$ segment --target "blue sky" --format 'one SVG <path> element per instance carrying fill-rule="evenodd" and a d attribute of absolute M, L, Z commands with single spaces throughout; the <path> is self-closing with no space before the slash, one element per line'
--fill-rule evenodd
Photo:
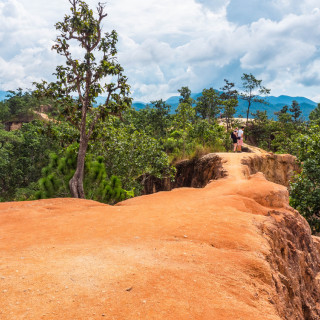
<path fill-rule="evenodd" d="M 175 95 L 181 86 L 188 86 L 194 92 L 199 92 L 204 88 L 221 88 L 224 77 L 241 87 L 241 74 L 246 73 L 253 73 L 258 79 L 262 79 L 265 86 L 271 89 L 271 94 L 277 96 L 282 94 L 294 96 L 304 96 L 320 103 L 320 0 L 314 0 L 162 0 L 109 0 L 106 8 L 109 15 L 104 21 L 104 31 L 114 29 L 119 33 L 118 53 L 119 61 L 124 68 L 132 89 L 134 99 L 146 102 Z M 50 49 L 56 36 L 54 23 L 63 19 L 64 14 L 69 13 L 69 2 L 65 0 L 53 0 L 49 3 L 38 0 L 0 0 L 0 91 L 19 88 L 31 88 L 32 81 L 53 80 L 53 73 L 56 65 L 63 63 L 60 57 Z M 90 0 L 86 2 L 94 7 L 98 2 Z"/>

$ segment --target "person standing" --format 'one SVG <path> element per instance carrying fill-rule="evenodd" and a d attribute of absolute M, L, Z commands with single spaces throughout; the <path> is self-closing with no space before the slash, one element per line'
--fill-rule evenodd
<path fill-rule="evenodd" d="M 231 138 L 233 142 L 234 147 L 233 151 L 236 152 L 237 148 L 238 138 L 238 128 L 235 128 L 233 132 L 231 134 Z"/>
<path fill-rule="evenodd" d="M 237 136 L 238 134 L 237 150 L 240 152 L 242 152 L 243 138 L 244 130 L 244 126 L 242 126 L 238 131 Z"/>

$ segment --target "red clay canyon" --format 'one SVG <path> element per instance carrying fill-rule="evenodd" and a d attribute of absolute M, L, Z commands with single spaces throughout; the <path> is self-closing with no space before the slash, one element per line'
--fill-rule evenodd
<path fill-rule="evenodd" d="M 245 320 L 320 319 L 320 242 L 318 238 L 311 236 L 307 222 L 288 205 L 288 192 L 285 186 L 294 167 L 294 161 L 290 156 L 272 155 L 260 153 L 216 154 L 224 174 L 215 177 L 203 188 L 178 188 L 130 199 L 115 206 L 110 206 L 87 200 L 57 199 L 0 204 L 0 319 L 69 319 L 78 320 L 101 319 L 193 319 L 240 319 Z M 208 172 L 216 172 L 214 168 L 207 168 Z"/>

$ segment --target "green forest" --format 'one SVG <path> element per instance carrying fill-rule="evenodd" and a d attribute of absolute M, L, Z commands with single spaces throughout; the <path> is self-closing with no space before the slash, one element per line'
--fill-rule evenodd
<path fill-rule="evenodd" d="M 262 97 L 271 93 L 254 75 L 244 73 L 239 84 L 240 89 L 233 83 L 225 79 L 225 85 L 217 90 L 212 87 L 203 89 L 202 95 L 195 100 L 191 99 L 191 90 L 186 86 L 177 90 L 180 98 L 175 114 L 170 113 L 170 106 L 163 100 L 151 101 L 146 108 L 139 110 L 132 108 L 132 100 L 124 71 L 117 59 L 117 33 L 113 31 L 102 34 L 101 23 L 106 14 L 102 5 L 98 9 L 98 17 L 94 15 L 85 2 L 75 0 L 70 15 L 66 15 L 63 21 L 56 24 L 58 35 L 53 50 L 65 58 L 65 65 L 56 67 L 56 82 L 46 82 L 36 83 L 33 92 L 20 89 L 9 91 L 7 97 L 0 104 L 0 201 L 19 201 L 61 197 L 71 197 L 91 199 L 105 203 L 114 204 L 125 199 L 143 194 L 144 183 L 150 176 L 174 179 L 176 163 L 183 159 L 197 158 L 210 152 L 232 152 L 232 141 L 229 136 L 233 128 L 243 124 L 236 116 L 239 100 L 246 101 L 245 128 L 245 142 L 274 153 L 288 153 L 297 157 L 302 171 L 296 174 L 290 185 L 290 204 L 308 220 L 313 233 L 320 232 L 320 103 L 311 113 L 308 120 L 301 119 L 301 106 L 294 100 L 291 105 L 285 105 L 275 113 L 274 119 L 269 119 L 264 109 L 251 113 L 250 106 L 255 102 L 266 103 Z M 83 57 L 73 57 L 70 41 L 77 42 L 83 52 Z M 24 123 L 18 130 L 10 130 L 10 125 L 16 122 Z M 96 99 L 102 95 L 106 97 L 104 103 L 97 105 Z M 112 79 L 104 83 L 105 78 Z"/>

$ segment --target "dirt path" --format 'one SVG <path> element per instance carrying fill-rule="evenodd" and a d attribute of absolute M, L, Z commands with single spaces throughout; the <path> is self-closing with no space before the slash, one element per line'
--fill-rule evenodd
<path fill-rule="evenodd" d="M 248 168 L 244 165 L 242 164 L 242 160 L 245 159 L 252 157 L 256 155 L 268 154 L 267 152 L 261 149 L 256 147 L 250 146 L 244 143 L 244 147 L 248 148 L 252 152 L 248 153 L 247 152 L 235 153 L 230 152 L 228 153 L 218 153 L 218 154 L 223 160 L 223 165 L 224 169 L 228 172 L 228 177 L 226 178 L 238 180 L 246 179 L 249 177 L 249 173 Z"/>

